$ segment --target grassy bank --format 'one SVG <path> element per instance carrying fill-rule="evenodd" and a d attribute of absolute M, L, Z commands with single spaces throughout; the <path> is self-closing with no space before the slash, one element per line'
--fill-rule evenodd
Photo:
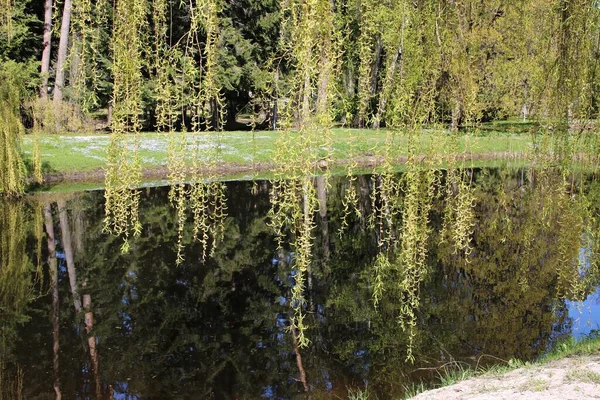
<path fill-rule="evenodd" d="M 465 367 L 461 364 L 456 363 L 440 369 L 439 374 L 439 383 L 434 385 L 426 385 L 422 383 L 415 383 L 411 386 L 407 387 L 405 399 L 409 399 L 419 394 L 429 390 L 441 388 L 452 385 L 459 382 L 478 377 L 500 377 L 514 370 L 521 368 L 529 369 L 531 368 L 542 367 L 553 361 L 571 358 L 576 362 L 578 358 L 595 355 L 597 356 L 600 350 L 600 336 L 594 336 L 578 341 L 571 337 L 566 341 L 558 343 L 554 348 L 539 359 L 534 362 L 526 362 L 519 360 L 512 359 L 502 363 L 487 368 L 471 367 Z M 600 384 L 600 374 L 594 374 L 598 376 L 591 377 L 596 383 Z"/>
<path fill-rule="evenodd" d="M 84 173 L 100 170 L 106 165 L 106 150 L 109 143 L 109 134 L 82 135 L 70 134 L 67 135 L 39 135 L 39 141 L 45 173 L 59 173 L 63 174 Z M 275 162 L 278 132 L 266 131 L 253 132 L 220 132 L 220 150 L 219 159 L 221 163 L 243 166 L 251 166 L 257 163 L 271 163 Z M 340 129 L 333 129 L 332 146 L 334 160 L 347 160 L 381 155 L 384 151 L 386 140 L 386 130 Z M 475 154 L 504 153 L 523 153 L 530 149 L 531 137 L 527 135 L 505 134 L 495 131 L 485 135 L 462 135 L 459 141 L 459 151 Z M 159 133 L 142 133 L 140 153 L 143 168 L 166 168 L 167 160 L 168 135 Z M 215 153 L 216 133 L 187 133 L 186 138 L 191 148 L 197 143 L 207 158 Z M 448 136 L 444 131 L 425 131 L 420 138 L 420 146 L 425 153 L 431 148 L 443 154 L 444 150 L 443 142 Z M 26 156 L 30 158 L 33 152 L 34 137 L 29 135 L 24 138 L 23 149 Z M 394 137 L 394 146 L 398 149 L 400 155 L 407 144 L 407 138 L 401 134 Z"/>

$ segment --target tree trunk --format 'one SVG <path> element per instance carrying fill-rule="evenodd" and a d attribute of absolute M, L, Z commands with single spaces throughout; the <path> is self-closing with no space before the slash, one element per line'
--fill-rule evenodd
<path fill-rule="evenodd" d="M 43 41 L 43 47 L 41 63 L 41 68 L 42 84 L 40 88 L 40 97 L 45 100 L 48 98 L 48 88 L 49 72 L 51 49 L 52 17 L 52 0 L 45 0 L 44 11 Z"/>
<path fill-rule="evenodd" d="M 88 344 L 92 366 L 93 373 L 95 381 L 96 398 L 101 399 L 103 398 L 101 377 L 99 369 L 99 360 L 96 345 L 96 338 L 90 334 L 93 328 L 94 320 L 93 312 L 91 310 L 91 295 L 87 294 L 83 296 L 83 306 L 85 310 L 85 328 L 88 335 Z"/>
<path fill-rule="evenodd" d="M 272 114 L 271 119 L 271 127 L 273 131 L 277 130 L 278 110 L 278 95 L 279 73 L 279 67 L 276 68 L 274 79 L 274 86 L 275 88 L 273 96 Z"/>
<path fill-rule="evenodd" d="M 383 44 L 381 35 L 378 35 L 374 58 L 371 73 L 370 95 L 371 99 L 375 94 L 377 89 L 377 84 L 382 53 L 383 51 Z"/>
<path fill-rule="evenodd" d="M 365 94 L 359 93 L 360 96 L 365 96 L 365 100 L 360 100 L 359 110 L 356 119 L 355 125 L 359 128 L 364 128 L 371 103 L 371 100 L 375 94 L 377 87 L 377 83 L 382 50 L 383 50 L 383 45 L 381 35 L 378 35 L 376 44 L 375 46 L 373 59 L 371 65 L 370 75 L 368 85 L 369 94 Z M 359 77 L 359 87 L 359 91 L 364 91 L 366 88 L 360 82 L 363 78 Z"/>
<path fill-rule="evenodd" d="M 312 223 L 312 219 L 313 217 L 310 212 L 310 200 L 309 189 L 312 184 L 309 178 L 305 178 L 303 186 L 303 217 L 305 226 L 310 226 Z M 312 291 L 313 285 L 312 276 L 312 272 L 311 263 L 307 264 L 306 276 L 307 274 L 306 285 L 308 292 Z M 312 303 L 312 298 L 309 298 L 309 303 Z"/>
<path fill-rule="evenodd" d="M 63 91 L 65 84 L 65 68 L 70 31 L 70 24 L 72 4 L 72 0 L 65 0 L 61 24 L 59 44 L 56 68 L 56 74 L 54 90 L 54 98 L 53 98 L 55 110 L 58 112 L 60 110 L 60 106 L 63 100 Z"/>
<path fill-rule="evenodd" d="M 352 101 L 356 94 L 356 78 L 354 69 L 352 65 L 348 65 L 350 66 L 345 67 L 342 73 L 342 85 L 344 89 L 343 94 L 344 98 L 348 101 Z M 352 124 L 353 121 L 347 119 L 350 114 L 349 110 L 345 110 L 345 115 L 342 115 L 341 121 L 342 125 Z"/>
<path fill-rule="evenodd" d="M 75 213 L 73 232 L 74 240 L 74 253 L 80 254 L 84 252 L 84 242 L 85 228 L 84 213 L 81 209 Z"/>
<path fill-rule="evenodd" d="M 51 203 L 45 203 L 44 210 L 45 226 L 47 234 L 48 258 L 49 272 L 51 284 L 52 302 L 52 315 L 53 337 L 53 387 L 56 394 L 56 399 L 61 400 L 62 397 L 60 379 L 59 360 L 59 303 L 58 280 L 58 273 L 55 244 L 55 239 L 52 214 L 51 209 Z"/>
<path fill-rule="evenodd" d="M 327 188 L 326 181 L 324 175 L 316 177 L 317 194 L 319 205 L 319 210 L 321 226 L 322 241 L 323 247 L 323 259 L 325 263 L 328 263 L 330 258 L 330 252 L 329 229 L 327 211 Z"/>
<path fill-rule="evenodd" d="M 326 115 L 328 111 L 328 93 L 327 88 L 328 88 L 331 71 L 329 67 L 329 61 L 326 52 L 324 52 L 321 61 L 323 69 L 322 70 L 319 77 L 318 92 L 316 113 L 320 116 Z"/>
<path fill-rule="evenodd" d="M 307 124 L 310 116 L 310 74 L 307 72 L 305 72 L 303 88 L 302 93 L 302 106 L 300 118 L 300 126 L 303 126 Z"/>
<path fill-rule="evenodd" d="M 321 50 L 320 71 L 318 79 L 316 113 L 323 122 L 325 116 L 329 111 L 328 102 L 329 104 L 328 88 L 332 72 L 330 56 L 332 46 L 331 29 L 332 29 L 331 24 L 334 5 L 332 0 L 330 0 L 328 9 L 321 16 L 321 20 L 320 24 L 322 24 L 321 30 L 324 32 L 321 41 Z"/>
<path fill-rule="evenodd" d="M 296 328 L 292 326 L 292 334 L 294 351 L 296 356 L 296 361 L 298 369 L 300 374 L 300 378 L 299 380 L 303 385 L 305 392 L 309 393 L 309 387 L 307 381 L 306 373 L 304 368 L 302 359 L 298 343 Z"/>
<path fill-rule="evenodd" d="M 113 107 L 112 102 L 109 102 L 109 103 L 107 107 L 107 126 L 110 128 L 112 125 L 112 121 Z"/>
<path fill-rule="evenodd" d="M 62 235 L 62 239 L 65 255 L 71 291 L 73 298 L 73 302 L 75 310 L 79 314 L 82 310 L 81 299 L 79 295 L 76 272 L 76 267 L 75 267 L 71 234 L 66 206 L 66 202 L 63 200 L 58 200 L 57 203 L 59 211 L 60 224 Z"/>
<path fill-rule="evenodd" d="M 81 104 L 80 94 L 82 93 L 82 88 L 85 84 L 84 79 L 81 75 L 81 68 L 83 68 L 81 58 L 82 49 L 83 43 L 81 34 L 74 32 L 70 45 L 69 68 L 69 78 L 70 86 L 75 88 L 76 90 L 71 93 L 71 99 Z"/>
<path fill-rule="evenodd" d="M 389 95 L 390 86 L 392 85 L 399 59 L 401 59 L 402 55 L 402 45 L 400 45 L 394 55 L 392 61 L 388 70 L 386 74 L 386 80 L 384 86 L 384 91 L 380 95 L 378 107 L 376 116 L 373 123 L 373 129 L 379 129 L 380 127 L 381 119 L 384 114 L 388 99 Z"/>
<path fill-rule="evenodd" d="M 458 131 L 461 126 L 462 126 L 463 120 L 464 109 L 462 101 L 457 101 L 452 111 L 451 131 Z"/>

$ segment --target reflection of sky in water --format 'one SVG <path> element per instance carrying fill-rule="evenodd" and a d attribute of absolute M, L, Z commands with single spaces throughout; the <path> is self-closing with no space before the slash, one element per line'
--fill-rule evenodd
<path fill-rule="evenodd" d="M 589 294 L 585 300 L 581 302 L 571 301 L 566 301 L 566 305 L 568 310 L 568 316 L 572 321 L 572 335 L 578 340 L 589 335 L 594 331 L 600 330 L 600 286 L 596 291 Z M 579 256 L 580 275 L 586 274 L 590 266 L 591 250 L 589 246 L 585 246 L 580 249 Z"/>
<path fill-rule="evenodd" d="M 600 329 L 600 288 L 597 288 L 595 292 L 591 293 L 583 302 L 567 301 L 568 315 L 572 320 L 572 334 L 576 339 L 580 339 L 593 332 L 592 331 Z"/>

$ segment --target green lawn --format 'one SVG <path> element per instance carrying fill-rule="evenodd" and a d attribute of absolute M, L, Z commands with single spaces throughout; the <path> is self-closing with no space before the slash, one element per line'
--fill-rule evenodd
<path fill-rule="evenodd" d="M 39 136 L 40 148 L 45 171 L 65 173 L 88 172 L 104 168 L 106 159 L 106 151 L 109 141 L 109 134 L 76 134 L 54 135 L 44 134 Z M 276 153 L 277 137 L 288 133 L 262 131 L 253 133 L 236 131 L 220 133 L 220 162 L 251 166 L 253 162 L 273 162 Z M 343 160 L 384 154 L 387 130 L 363 130 L 338 128 L 333 130 L 333 159 Z M 508 134 L 496 132 L 483 135 L 467 134 L 460 137 L 459 150 L 475 153 L 526 152 L 530 149 L 531 137 L 526 134 Z M 167 161 L 168 133 L 142 133 L 140 153 L 143 166 L 147 168 L 165 166 Z M 214 153 L 217 134 L 213 133 L 187 133 L 186 137 L 191 153 L 197 144 L 201 150 L 200 157 L 211 157 Z M 423 152 L 428 152 L 431 147 L 435 151 L 444 152 L 444 143 L 448 136 L 447 132 L 430 130 L 422 132 L 420 139 Z M 399 155 L 405 154 L 407 139 L 404 134 L 394 134 L 394 147 Z M 28 134 L 23 141 L 23 148 L 26 158 L 31 158 L 34 138 Z"/>

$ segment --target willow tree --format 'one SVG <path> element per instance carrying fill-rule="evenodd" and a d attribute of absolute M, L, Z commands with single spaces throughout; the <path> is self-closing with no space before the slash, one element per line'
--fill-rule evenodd
<path fill-rule="evenodd" d="M 0 141 L 2 145 L 0 152 L 0 193 L 19 194 L 24 191 L 24 165 L 20 153 L 20 138 L 23 133 L 23 128 L 19 118 L 19 106 L 21 102 L 21 89 L 15 81 L 10 66 L 17 67 L 12 63 L 8 63 L 0 67 Z M 0 34 L 6 35 L 6 39 L 10 41 L 12 14 L 12 0 L 3 0 L 0 9 Z"/>
<path fill-rule="evenodd" d="M 371 226 L 377 231 L 380 252 L 373 264 L 374 303 L 385 292 L 396 295 L 399 321 L 413 339 L 421 283 L 428 272 L 426 244 L 430 238 L 428 220 L 435 195 L 445 201 L 441 238 L 450 243 L 456 254 L 467 259 L 471 251 L 474 211 L 473 176 L 459 155 L 459 128 L 475 124 L 491 113 L 515 113 L 524 106 L 546 122 L 594 116 L 594 96 L 589 94 L 595 78 L 594 30 L 598 25 L 598 11 L 590 0 L 498 1 L 377 1 L 280 0 L 281 23 L 277 57 L 271 58 L 272 78 L 260 89 L 279 98 L 281 131 L 277 142 L 275 180 L 272 188 L 270 222 L 281 246 L 295 252 L 291 328 L 300 346 L 307 345 L 305 316 L 307 289 L 311 288 L 314 218 L 318 209 L 318 196 L 328 185 L 321 180 L 317 191 L 313 176 L 320 173 L 328 175 L 334 107 L 341 74 L 339 64 L 353 71 L 357 125 L 389 128 L 382 154 L 384 165 L 373 178 Z M 223 2 L 219 0 L 188 0 L 179 8 L 185 22 L 176 38 L 167 27 L 174 22 L 167 12 L 166 0 L 122 0 L 115 4 L 113 31 L 113 120 L 106 181 L 106 229 L 125 238 L 123 249 L 128 249 L 128 237 L 141 231 L 138 215 L 141 164 L 138 152 L 143 113 L 142 88 L 146 76 L 151 76 L 156 104 L 157 129 L 169 133 L 169 176 L 172 186 L 170 196 L 178 216 L 178 264 L 182 261 L 183 224 L 193 215 L 193 236 L 203 244 L 203 259 L 222 234 L 226 212 L 224 185 L 216 182 L 214 172 L 221 159 L 220 132 L 224 119 L 223 77 L 219 75 L 220 55 L 228 51 L 223 43 Z M 451 131 L 444 143 L 446 172 L 441 172 L 441 160 L 432 156 L 421 162 L 420 152 L 432 153 L 436 149 L 419 146 L 423 125 L 449 123 Z M 357 211 L 358 195 L 351 184 L 344 198 L 345 214 Z M 394 170 L 399 156 L 408 156 L 407 174 L 399 181 Z M 80 2 L 80 30 L 90 21 L 88 1 Z M 175 127 L 180 123 L 182 131 L 192 130 L 191 141 Z M 536 39 L 535 27 L 541 28 L 545 38 Z M 286 65 L 285 77 L 280 76 L 280 65 Z M 561 123 L 560 130 L 568 133 L 568 124 Z M 216 130 L 210 137 L 201 131 Z"/>
<path fill-rule="evenodd" d="M 554 135 L 560 136 L 560 140 L 556 144 L 554 151 L 563 162 L 570 162 L 574 152 L 573 145 L 578 140 L 581 133 L 586 129 L 586 121 L 599 112 L 595 109 L 593 89 L 597 79 L 595 71 L 598 66 L 597 52 L 598 48 L 598 35 L 600 11 L 595 1 L 587 0 L 581 0 L 571 1 L 561 0 L 557 2 L 554 17 L 555 36 L 552 45 L 554 55 L 552 64 L 547 72 L 547 79 L 549 83 L 547 89 L 549 118 L 554 128 Z"/>
<path fill-rule="evenodd" d="M 24 133 L 24 128 L 21 122 L 19 109 L 22 101 L 24 91 L 21 84 L 16 77 L 18 77 L 17 70 L 20 67 L 15 62 L 6 62 L 0 69 L 0 141 L 1 145 L 0 152 L 0 193 L 6 193 L 10 195 L 18 195 L 24 192 L 26 169 L 20 152 L 21 138 Z"/>

